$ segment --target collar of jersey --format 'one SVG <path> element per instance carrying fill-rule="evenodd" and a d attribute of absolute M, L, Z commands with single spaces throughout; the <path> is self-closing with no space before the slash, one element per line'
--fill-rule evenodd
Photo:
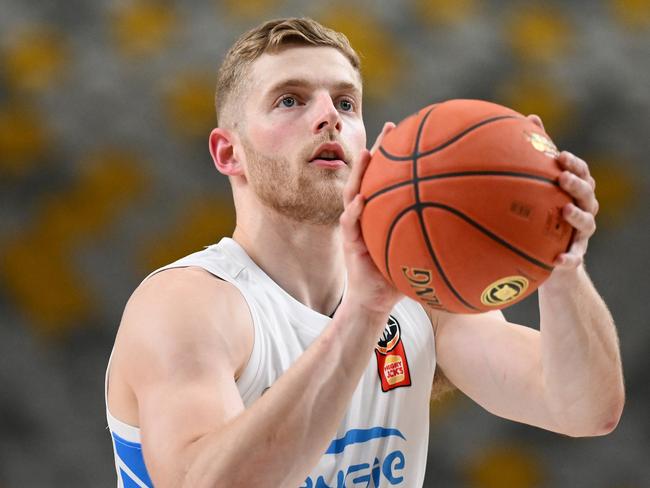
<path fill-rule="evenodd" d="M 287 292 L 273 280 L 252 260 L 241 246 L 232 238 L 224 237 L 217 245 L 246 267 L 254 274 L 256 278 L 263 282 L 268 286 L 278 291 L 278 295 L 287 303 L 286 311 L 296 321 L 293 325 L 304 330 L 314 337 L 318 336 L 329 322 L 332 318 L 315 311 L 299 301 Z M 344 288 L 343 297 L 347 291 L 347 275 L 344 282 Z"/>

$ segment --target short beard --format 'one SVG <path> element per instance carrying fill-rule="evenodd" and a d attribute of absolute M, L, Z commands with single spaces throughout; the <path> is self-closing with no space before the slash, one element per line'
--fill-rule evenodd
<path fill-rule="evenodd" d="M 344 208 L 342 194 L 342 187 L 349 173 L 347 168 L 334 171 L 323 168 L 309 167 L 306 162 L 317 145 L 305 149 L 298 159 L 299 169 L 295 170 L 292 162 L 284 158 L 278 159 L 267 157 L 259 153 L 246 141 L 242 141 L 247 160 L 249 182 L 254 192 L 263 204 L 296 222 L 315 225 L 330 226 L 337 225 Z"/>

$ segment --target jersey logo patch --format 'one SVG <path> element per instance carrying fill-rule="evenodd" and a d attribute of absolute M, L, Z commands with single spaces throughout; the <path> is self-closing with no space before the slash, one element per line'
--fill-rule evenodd
<path fill-rule="evenodd" d="M 378 374 L 380 379 L 382 391 L 386 392 L 399 387 L 411 386 L 411 379 L 406 354 L 401 336 L 401 329 L 397 320 L 391 315 L 388 320 L 382 336 L 375 347 L 375 352 L 377 363 Z"/>

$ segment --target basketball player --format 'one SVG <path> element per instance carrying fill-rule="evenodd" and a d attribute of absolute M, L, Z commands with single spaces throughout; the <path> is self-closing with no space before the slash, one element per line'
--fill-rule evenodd
<path fill-rule="evenodd" d="M 600 436 L 615 429 L 625 400 L 616 330 L 609 312 L 589 280 L 582 263 L 598 207 L 587 163 L 564 151 L 557 161 L 565 170 L 559 183 L 577 202 L 564 207 L 564 217 L 578 232 L 570 251 L 559 256 L 551 276 L 539 290 L 541 331 L 507 322 L 499 311 L 471 316 L 424 309 L 388 284 L 369 258 L 358 224 L 364 203 L 357 191 L 369 157 L 362 115 L 362 89 L 358 57 L 344 36 L 306 18 L 270 21 L 242 36 L 230 50 L 219 72 L 217 109 L 219 126 L 210 133 L 209 146 L 217 170 L 230 178 L 237 215 L 233 236 L 153 273 L 139 286 L 127 304 L 107 372 L 107 414 L 114 447 L 119 486 L 264 487 L 422 486 L 425 471 L 430 397 L 451 384 L 496 415 L 571 436 Z M 394 126 L 386 124 L 382 137 Z"/>

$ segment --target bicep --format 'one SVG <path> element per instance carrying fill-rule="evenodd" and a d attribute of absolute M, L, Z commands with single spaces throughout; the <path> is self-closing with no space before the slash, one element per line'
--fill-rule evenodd
<path fill-rule="evenodd" d="M 247 308 L 240 297 L 222 283 L 215 283 L 214 278 L 191 272 L 169 274 L 139 292 L 133 304 L 128 305 L 123 322 L 124 334 L 121 345 L 129 359 L 128 380 L 137 400 L 143 455 L 150 475 L 156 486 L 178 486 L 196 454 L 197 441 L 211 433 L 216 432 L 245 409 L 235 381 L 235 374 L 245 360 L 251 340 Z"/>
<path fill-rule="evenodd" d="M 145 461 L 152 479 L 174 486 L 179 483 L 169 482 L 174 479 L 180 481 L 196 455 L 197 441 L 209 433 L 217 431 L 245 409 L 233 377 L 226 368 L 221 369 L 225 374 L 217 373 L 210 367 L 203 370 L 184 371 L 182 367 L 169 376 L 142 387 L 137 393 L 143 450 Z"/>
<path fill-rule="evenodd" d="M 544 399 L 544 387 L 542 379 L 542 368 L 540 335 L 537 330 L 507 322 L 501 313 L 497 311 L 478 315 L 442 315 L 436 328 L 436 353 L 438 363 L 453 384 L 488 411 L 501 417 L 553 430 L 553 422 Z"/>

